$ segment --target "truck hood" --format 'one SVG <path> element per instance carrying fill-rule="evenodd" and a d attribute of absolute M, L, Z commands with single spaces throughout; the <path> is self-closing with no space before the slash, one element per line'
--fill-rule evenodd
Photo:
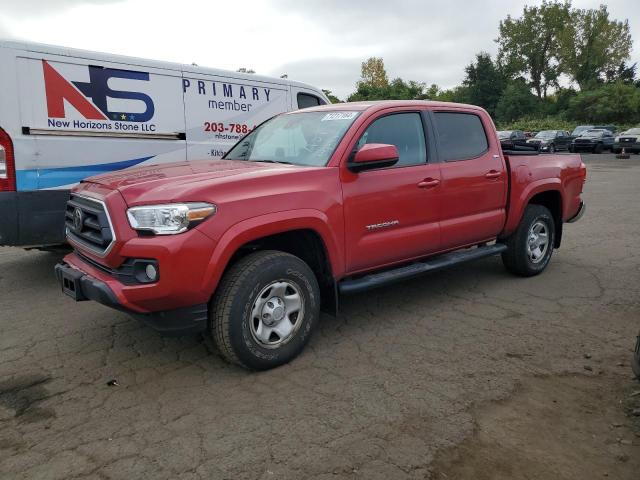
<path fill-rule="evenodd" d="M 198 200 L 198 193 L 203 190 L 210 190 L 211 186 L 246 180 L 255 180 L 259 178 L 317 169 L 313 167 L 304 167 L 285 164 L 231 160 L 203 160 L 201 161 L 189 161 L 136 167 L 113 173 L 90 177 L 82 182 L 97 184 L 112 190 L 118 190 L 123 196 L 129 205 L 150 202 L 161 201 L 165 202 Z"/>

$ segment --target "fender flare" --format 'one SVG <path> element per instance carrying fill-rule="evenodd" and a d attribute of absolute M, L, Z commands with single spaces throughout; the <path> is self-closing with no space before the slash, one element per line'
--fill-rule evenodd
<path fill-rule="evenodd" d="M 559 193 L 561 200 L 561 216 L 564 215 L 563 207 L 564 199 L 562 195 L 562 181 L 558 178 L 546 178 L 533 182 L 526 186 L 516 199 L 511 198 L 511 205 L 508 214 L 508 220 L 502 236 L 507 236 L 514 232 L 520 223 L 526 207 L 534 196 L 540 193 L 552 191 Z M 563 219 L 559 218 L 559 223 L 562 223 Z"/>
<path fill-rule="evenodd" d="M 344 258 L 338 246 L 339 242 L 329 225 L 329 220 L 326 214 L 318 210 L 312 209 L 298 209 L 271 213 L 250 218 L 237 223 L 226 230 L 217 242 L 216 246 L 209 260 L 203 279 L 202 289 L 213 295 L 232 257 L 241 246 L 256 239 L 294 230 L 311 230 L 318 234 L 324 244 L 328 259 L 334 278 L 338 278 L 344 271 Z"/>

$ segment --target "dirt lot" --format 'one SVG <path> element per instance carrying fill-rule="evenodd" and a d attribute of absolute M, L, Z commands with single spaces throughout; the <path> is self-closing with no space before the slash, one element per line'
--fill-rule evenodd
<path fill-rule="evenodd" d="M 567 227 L 563 247 L 556 253 L 546 274 L 532 279 L 515 278 L 504 271 L 497 257 L 345 300 L 340 318 L 325 317 L 305 353 L 291 364 L 266 373 L 250 373 L 224 363 L 197 338 L 165 339 L 127 316 L 90 302 L 75 304 L 59 292 L 51 270 L 61 255 L 0 248 L 0 479 L 301 479 L 305 478 L 420 479 L 637 479 L 640 468 L 640 417 L 631 415 L 640 405 L 640 382 L 632 381 L 629 363 L 633 339 L 640 329 L 640 219 L 640 156 L 618 161 L 611 155 L 584 155 L 590 169 L 586 196 L 588 212 L 581 222 Z"/>

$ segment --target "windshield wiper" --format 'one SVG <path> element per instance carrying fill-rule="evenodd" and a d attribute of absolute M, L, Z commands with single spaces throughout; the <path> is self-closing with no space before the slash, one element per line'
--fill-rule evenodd
<path fill-rule="evenodd" d="M 282 160 L 251 160 L 256 162 L 273 163 L 286 164 L 291 165 L 295 165 L 291 162 L 290 162 Z"/>

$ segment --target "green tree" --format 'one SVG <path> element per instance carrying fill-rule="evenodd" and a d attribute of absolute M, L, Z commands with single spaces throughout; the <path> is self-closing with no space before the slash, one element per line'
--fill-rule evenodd
<path fill-rule="evenodd" d="M 322 89 L 323 92 L 331 102 L 332 103 L 342 103 L 342 102 L 339 98 L 334 95 L 333 95 L 331 91 L 326 89 Z"/>
<path fill-rule="evenodd" d="M 495 110 L 505 85 L 505 78 L 488 53 L 483 52 L 476 54 L 476 61 L 465 68 L 465 77 L 462 84 L 467 88 L 468 102 L 485 108 L 491 115 L 495 114 Z"/>
<path fill-rule="evenodd" d="M 540 6 L 525 7 L 522 16 L 518 18 L 513 18 L 509 16 L 499 24 L 499 38 L 496 40 L 499 46 L 498 60 L 510 76 L 525 76 L 530 80 L 530 84 L 539 98 L 546 96 L 549 88 L 557 85 L 561 69 L 558 59 L 561 33 L 569 19 L 571 5 L 569 1 L 562 2 L 544 0 Z"/>
<path fill-rule="evenodd" d="M 618 67 L 614 69 L 610 69 L 605 72 L 605 76 L 606 82 L 610 83 L 612 82 L 621 81 L 625 83 L 632 84 L 635 82 L 637 63 L 631 65 L 627 65 L 626 62 L 622 62 Z"/>
<path fill-rule="evenodd" d="M 446 90 L 441 91 L 436 99 L 439 101 L 447 102 L 464 103 L 470 103 L 469 88 L 463 85 Z"/>
<path fill-rule="evenodd" d="M 364 84 L 372 88 L 386 88 L 389 84 L 389 80 L 385 68 L 383 58 L 371 57 L 361 64 L 361 78 L 358 84 Z"/>
<path fill-rule="evenodd" d="M 573 119 L 590 123 L 614 123 L 627 124 L 640 122 L 640 89 L 633 85 L 619 81 L 617 82 L 603 85 L 594 90 L 582 91 L 569 101 L 567 116 Z"/>
<path fill-rule="evenodd" d="M 571 11 L 571 21 L 567 24 L 560 37 L 560 60 L 564 71 L 569 74 L 582 90 L 587 90 L 593 87 L 603 77 L 607 70 L 614 70 L 624 61 L 629 58 L 632 42 L 628 21 L 619 21 L 610 19 L 606 5 L 602 5 L 597 9 L 580 9 Z"/>
<path fill-rule="evenodd" d="M 531 92 L 531 89 L 523 79 L 519 79 L 510 83 L 505 89 L 497 104 L 495 116 L 497 121 L 505 123 L 514 121 L 527 116 L 535 116 L 538 112 L 538 108 L 540 100 Z"/>
<path fill-rule="evenodd" d="M 426 90 L 423 95 L 424 99 L 433 100 L 435 100 L 440 99 L 439 98 L 442 93 L 442 91 L 439 86 L 435 84 L 431 84 Z"/>

